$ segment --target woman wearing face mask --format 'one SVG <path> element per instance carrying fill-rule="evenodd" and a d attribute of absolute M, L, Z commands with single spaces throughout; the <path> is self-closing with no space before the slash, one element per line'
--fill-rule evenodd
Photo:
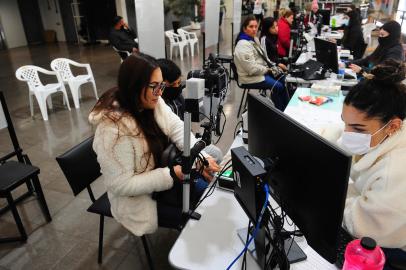
<path fill-rule="evenodd" d="M 377 65 L 388 59 L 393 59 L 399 61 L 404 61 L 404 51 L 402 46 L 400 42 L 401 30 L 400 24 L 395 21 L 389 21 L 383 25 L 379 32 L 379 36 L 378 40 L 379 44 L 378 46 L 372 54 L 362 59 L 356 60 L 352 62 L 349 67 L 356 73 L 360 74 L 364 71 L 368 72 L 372 68 Z"/>
<path fill-rule="evenodd" d="M 351 234 L 358 238 L 365 236 L 373 237 L 384 250 L 388 263 L 398 260 L 406 260 L 406 172 L 405 168 L 406 156 L 406 86 L 400 83 L 405 77 L 405 67 L 402 63 L 391 60 L 387 60 L 381 65 L 376 66 L 371 72 L 373 74 L 352 88 L 344 100 L 342 118 L 345 124 L 345 130 L 338 142 L 343 148 L 354 154 L 354 162 L 351 169 L 351 179 L 354 181 L 349 184 L 344 214 L 344 225 Z"/>
<path fill-rule="evenodd" d="M 161 96 L 165 102 L 178 117 L 183 120 L 184 116 L 185 101 L 182 94 L 182 91 L 184 87 L 181 82 L 181 71 L 177 65 L 172 61 L 168 59 L 158 59 L 157 61 L 162 73 L 163 80 L 166 85 L 165 90 Z M 220 148 L 212 144 L 210 144 L 204 148 L 204 151 L 212 157 L 217 163 L 221 162 L 224 156 Z"/>
<path fill-rule="evenodd" d="M 349 19 L 345 20 L 344 35 L 342 41 L 343 47 L 350 50 L 354 58 L 355 59 L 359 59 L 363 56 L 366 46 L 367 46 L 364 41 L 361 26 L 360 16 L 356 10 L 350 10 L 347 14 L 348 18 Z"/>
<path fill-rule="evenodd" d="M 152 199 L 152 193 L 171 189 L 176 181 L 182 181 L 183 177 L 181 166 L 167 167 L 160 167 L 162 153 L 171 140 L 179 149 L 183 149 L 183 123 L 164 102 L 161 97 L 166 85 L 163 81 L 161 71 L 155 59 L 146 55 L 138 54 L 130 56 L 121 64 L 118 77 L 118 87 L 109 90 L 102 95 L 89 116 L 89 120 L 96 128 L 93 146 L 103 174 L 103 178 L 111 205 L 111 211 L 114 218 L 132 233 L 138 236 L 154 232 L 159 224 L 166 226 L 175 226 L 181 223 L 181 211 L 171 208 Z M 212 158 L 208 158 L 209 165 L 203 174 L 210 180 L 210 173 L 218 171 L 219 167 Z M 162 224 L 161 217 L 169 217 L 174 224 Z M 191 144 L 195 144 L 194 136 L 191 136 Z"/>

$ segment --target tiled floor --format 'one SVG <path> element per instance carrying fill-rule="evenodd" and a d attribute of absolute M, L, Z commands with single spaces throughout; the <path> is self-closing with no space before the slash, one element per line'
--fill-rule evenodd
<path fill-rule="evenodd" d="M 86 210 L 90 203 L 87 192 L 82 193 L 75 197 L 54 158 L 93 134 L 93 129 L 87 121 L 87 117 L 95 102 L 91 86 L 85 86 L 82 91 L 83 95 L 79 109 L 68 111 L 62 103 L 62 96 L 53 97 L 54 109 L 49 111 L 49 121 L 43 121 L 38 106 L 35 100 L 35 118 L 30 117 L 27 86 L 15 78 L 14 73 L 17 68 L 23 65 L 32 64 L 48 69 L 52 59 L 59 57 L 69 58 L 82 63 L 90 63 L 95 77 L 99 95 L 116 84 L 116 77 L 120 61 L 115 52 L 109 47 L 102 44 L 94 47 L 82 47 L 61 43 L 57 45 L 43 45 L 36 47 L 23 47 L 0 52 L 0 90 L 4 92 L 21 146 L 29 156 L 33 164 L 41 168 L 40 179 L 53 220 L 47 225 L 35 198 L 30 198 L 19 205 L 18 209 L 29 236 L 26 244 L 0 244 L 0 270 L 9 269 L 141 269 L 147 269 L 147 263 L 140 239 L 133 236 L 112 219 L 107 218 L 105 222 L 104 243 L 104 260 L 102 265 L 97 265 L 98 229 L 99 219 L 97 215 L 87 213 Z M 161 229 L 149 238 L 152 253 L 157 269 L 171 269 L 168 259 L 168 252 L 179 234 L 175 230 Z M 236 120 L 235 116 L 241 95 L 241 91 L 232 81 L 224 109 L 227 116 L 227 122 L 224 134 L 218 145 L 225 152 L 231 143 Z M 17 231 L 11 213 L 0 216 L 0 237 L 17 235 Z M 201 54 L 192 58 L 186 56 L 183 62 L 175 58 L 182 70 L 184 77 L 191 68 L 197 69 L 201 68 Z M 230 22 L 224 21 L 223 28 L 225 40 L 221 44 L 221 53 L 231 53 L 231 31 Z M 0 129 L 0 155 L 11 149 L 7 131 Z M 105 190 L 101 181 L 96 181 L 93 185 L 96 195 L 101 195 Z M 5 204 L 5 200 L 0 200 L 0 206 Z M 17 190 L 16 196 L 24 190 Z M 71 107 L 74 103 L 70 98 Z M 44 77 L 45 82 L 50 78 Z"/>

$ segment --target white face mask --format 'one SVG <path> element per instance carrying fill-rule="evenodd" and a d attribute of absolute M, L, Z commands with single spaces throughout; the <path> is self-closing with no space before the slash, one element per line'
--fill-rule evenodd
<path fill-rule="evenodd" d="M 342 135 L 338 141 L 339 146 L 340 145 L 346 150 L 355 155 L 362 155 L 367 153 L 373 149 L 370 145 L 371 145 L 371 141 L 372 137 L 384 129 L 390 122 L 390 121 L 387 123 L 373 134 L 369 134 L 354 132 L 350 132 L 344 131 Z M 376 145 L 378 146 L 382 141 L 386 139 L 387 135 Z"/>

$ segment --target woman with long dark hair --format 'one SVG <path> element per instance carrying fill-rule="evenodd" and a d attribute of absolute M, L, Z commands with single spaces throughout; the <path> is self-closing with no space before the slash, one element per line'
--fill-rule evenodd
<path fill-rule="evenodd" d="M 155 231 L 160 221 L 160 216 L 169 214 L 161 209 L 165 206 L 158 204 L 152 198 L 152 193 L 171 189 L 175 182 L 183 179 L 182 169 L 179 165 L 171 168 L 165 167 L 161 168 L 161 155 L 169 143 L 173 142 L 181 151 L 183 147 L 183 123 L 164 102 L 161 97 L 166 85 L 163 80 L 161 71 L 155 59 L 146 55 L 138 54 L 129 56 L 120 67 L 118 78 L 118 87 L 109 90 L 103 94 L 93 109 L 89 117 L 90 122 L 96 126 L 93 146 L 98 158 L 111 205 L 111 211 L 114 218 L 134 234 L 138 236 Z M 218 171 L 219 167 L 212 158 L 208 158 L 209 165 L 204 174 L 209 178 L 208 173 Z M 172 218 L 181 221 L 180 211 L 174 211 Z M 191 144 L 195 143 L 194 136 L 191 136 Z"/>
<path fill-rule="evenodd" d="M 356 59 L 361 59 L 365 51 L 366 45 L 364 41 L 360 17 L 356 9 L 347 12 L 348 20 L 344 28 L 344 35 L 342 41 L 343 47 L 350 50 L 355 60 Z"/>
<path fill-rule="evenodd" d="M 401 32 L 401 28 L 400 24 L 395 21 L 389 21 L 383 25 L 379 32 L 379 36 L 378 40 L 379 44 L 373 53 L 365 58 L 353 61 L 349 67 L 356 73 L 362 73 L 362 71 L 368 71 L 375 66 L 379 64 L 388 59 L 391 59 L 399 61 L 404 61 L 405 57 L 403 48 L 400 42 Z"/>
<path fill-rule="evenodd" d="M 404 167 L 406 158 L 406 86 L 401 83 L 405 78 L 405 67 L 404 63 L 389 59 L 378 65 L 357 85 L 350 90 L 344 101 L 342 113 L 342 118 L 345 124 L 345 128 L 338 143 L 346 150 L 354 155 L 351 171 L 351 179 L 348 188 L 343 221 L 346 228 L 356 238 L 367 236 L 374 238 L 383 249 L 386 257 L 385 269 L 405 269 L 390 267 L 401 262 L 406 263 L 406 172 Z"/>
<path fill-rule="evenodd" d="M 275 63 L 279 63 L 278 54 L 277 42 L 278 40 L 278 25 L 276 20 L 272 17 L 268 17 L 263 20 L 260 39 L 261 45 L 261 46 L 269 59 L 270 60 Z"/>

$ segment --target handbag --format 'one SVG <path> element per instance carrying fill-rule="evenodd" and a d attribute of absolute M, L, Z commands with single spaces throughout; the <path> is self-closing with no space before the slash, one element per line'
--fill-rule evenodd
<path fill-rule="evenodd" d="M 285 73 L 283 69 L 282 69 L 274 63 L 271 62 L 266 56 L 261 47 L 259 47 L 257 43 L 253 42 L 252 41 L 253 46 L 258 53 L 261 57 L 266 62 L 272 77 L 275 79 L 278 79 L 285 75 Z"/>

